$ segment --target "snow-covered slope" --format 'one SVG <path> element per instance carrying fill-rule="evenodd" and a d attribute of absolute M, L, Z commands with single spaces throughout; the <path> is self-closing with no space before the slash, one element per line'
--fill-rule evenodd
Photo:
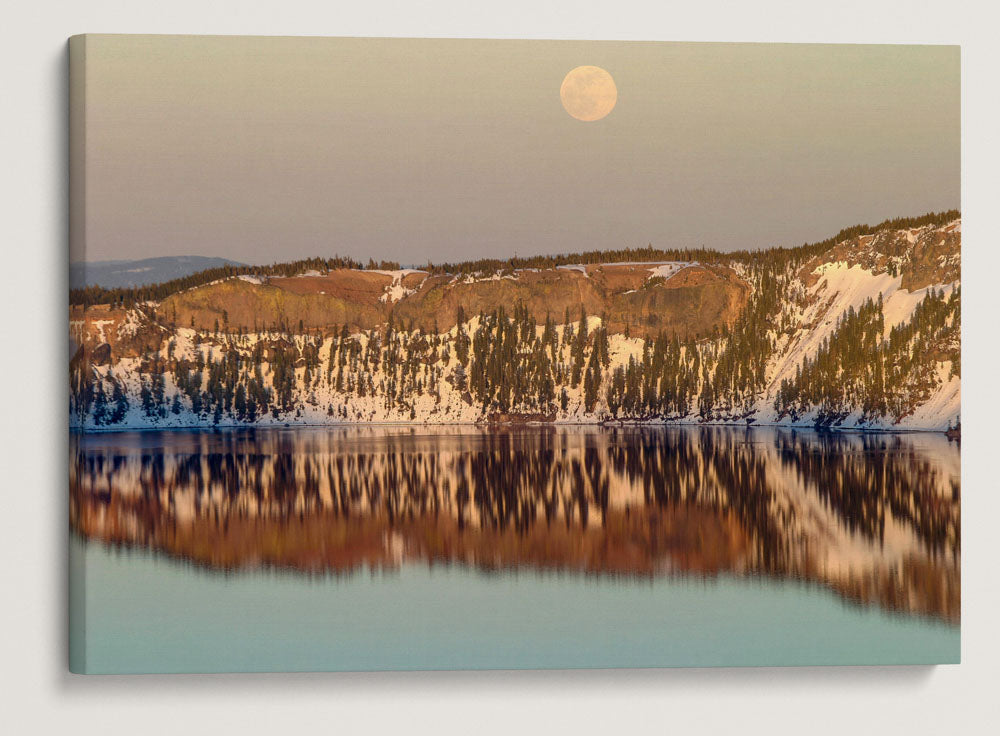
<path fill-rule="evenodd" d="M 779 419 L 770 405 L 782 380 L 792 380 L 805 359 L 816 355 L 823 343 L 829 341 L 837 329 L 839 321 L 851 310 L 857 312 L 869 300 L 875 302 L 881 299 L 884 318 L 884 335 L 888 336 L 893 328 L 909 322 L 917 306 L 932 290 L 947 297 L 960 283 L 955 280 L 910 291 L 901 287 L 902 277 L 883 273 L 874 273 L 859 265 L 849 265 L 843 261 L 823 264 L 811 272 L 820 279 L 806 290 L 806 307 L 793 310 L 799 326 L 793 333 L 780 337 L 775 355 L 768 367 L 768 389 L 758 404 L 758 422 L 784 424 L 793 422 Z M 859 412 L 839 425 L 845 428 L 858 426 L 906 429 L 944 429 L 958 420 L 961 411 L 960 380 L 958 376 L 949 376 L 951 365 L 949 361 L 935 361 L 934 370 L 938 377 L 938 384 L 930 399 L 915 407 L 913 413 L 896 422 L 888 421 L 863 422 Z M 793 423 L 809 423 L 816 417 L 810 414 Z"/>

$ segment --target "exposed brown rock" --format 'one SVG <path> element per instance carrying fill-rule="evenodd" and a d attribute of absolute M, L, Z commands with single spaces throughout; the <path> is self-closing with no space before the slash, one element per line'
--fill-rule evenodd
<path fill-rule="evenodd" d="M 107 343 L 101 343 L 93 349 L 90 356 L 90 360 L 93 365 L 107 365 L 111 363 L 111 346 Z"/>
<path fill-rule="evenodd" d="M 410 292 L 394 303 L 386 295 L 394 280 L 385 274 L 351 270 L 330 271 L 327 275 L 274 278 L 260 285 L 233 278 L 169 296 L 157 310 L 166 325 L 212 330 L 216 324 L 234 330 L 260 331 L 273 328 L 316 330 L 327 334 L 346 323 L 351 331 L 377 328 L 393 317 L 398 324 L 445 332 L 455 326 L 459 306 L 470 316 L 522 303 L 540 323 L 548 317 L 561 324 L 568 308 L 572 319 L 577 320 L 581 307 L 590 315 L 606 315 L 611 332 L 626 332 L 639 337 L 665 330 L 680 335 L 709 333 L 715 327 L 734 322 L 748 299 L 750 287 L 728 268 L 697 266 L 685 268 L 668 280 L 650 279 L 650 264 L 587 266 L 587 274 L 571 269 L 525 270 L 490 278 L 470 278 L 412 273 L 402 278 L 399 285 Z"/>

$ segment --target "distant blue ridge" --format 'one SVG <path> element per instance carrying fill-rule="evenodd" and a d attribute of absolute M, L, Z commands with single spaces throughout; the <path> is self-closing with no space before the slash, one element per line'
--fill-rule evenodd
<path fill-rule="evenodd" d="M 198 256 L 168 256 L 134 260 L 114 260 L 70 263 L 70 289 L 98 286 L 108 289 L 132 287 L 159 283 L 187 276 L 211 268 L 215 268 L 227 265 L 241 266 L 246 264 L 223 258 Z"/>

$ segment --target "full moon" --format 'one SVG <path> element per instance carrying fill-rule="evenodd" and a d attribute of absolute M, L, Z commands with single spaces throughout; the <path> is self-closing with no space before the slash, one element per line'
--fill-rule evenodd
<path fill-rule="evenodd" d="M 580 66 L 571 70 L 563 80 L 560 90 L 560 95 L 563 106 L 570 115 L 578 120 L 590 122 L 600 120 L 609 114 L 617 103 L 617 88 L 611 74 L 602 68 L 594 66 Z"/>

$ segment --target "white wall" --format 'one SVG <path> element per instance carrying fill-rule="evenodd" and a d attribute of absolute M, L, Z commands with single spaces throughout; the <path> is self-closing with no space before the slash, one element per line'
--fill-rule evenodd
<path fill-rule="evenodd" d="M 4 319 L 0 320 L 3 464 L 0 468 L 0 534 L 3 598 L 0 608 L 0 729 L 9 734 L 69 730 L 73 733 L 276 732 L 295 728 L 438 731 L 450 723 L 475 732 L 577 728 L 608 733 L 643 727 L 701 733 L 734 730 L 821 733 L 970 733 L 996 727 L 1000 711 L 996 689 L 998 646 L 997 526 L 1000 486 L 991 462 L 997 455 L 991 429 L 997 414 L 996 282 L 998 237 L 997 186 L 996 18 L 987 3 L 827 1 L 810 10 L 800 1 L 760 0 L 742 5 L 591 0 L 558 4 L 524 0 L 489 3 L 435 2 L 430 10 L 384 0 L 343 4 L 318 0 L 245 1 L 23 0 L 3 8 L 1 158 Z M 65 671 L 66 484 L 64 396 L 66 260 L 66 36 L 82 32 L 220 33 L 861 42 L 939 42 L 963 44 L 964 104 L 965 360 L 963 552 L 963 665 L 935 668 L 864 668 L 591 672 L 92 678 L 70 677 Z"/>

